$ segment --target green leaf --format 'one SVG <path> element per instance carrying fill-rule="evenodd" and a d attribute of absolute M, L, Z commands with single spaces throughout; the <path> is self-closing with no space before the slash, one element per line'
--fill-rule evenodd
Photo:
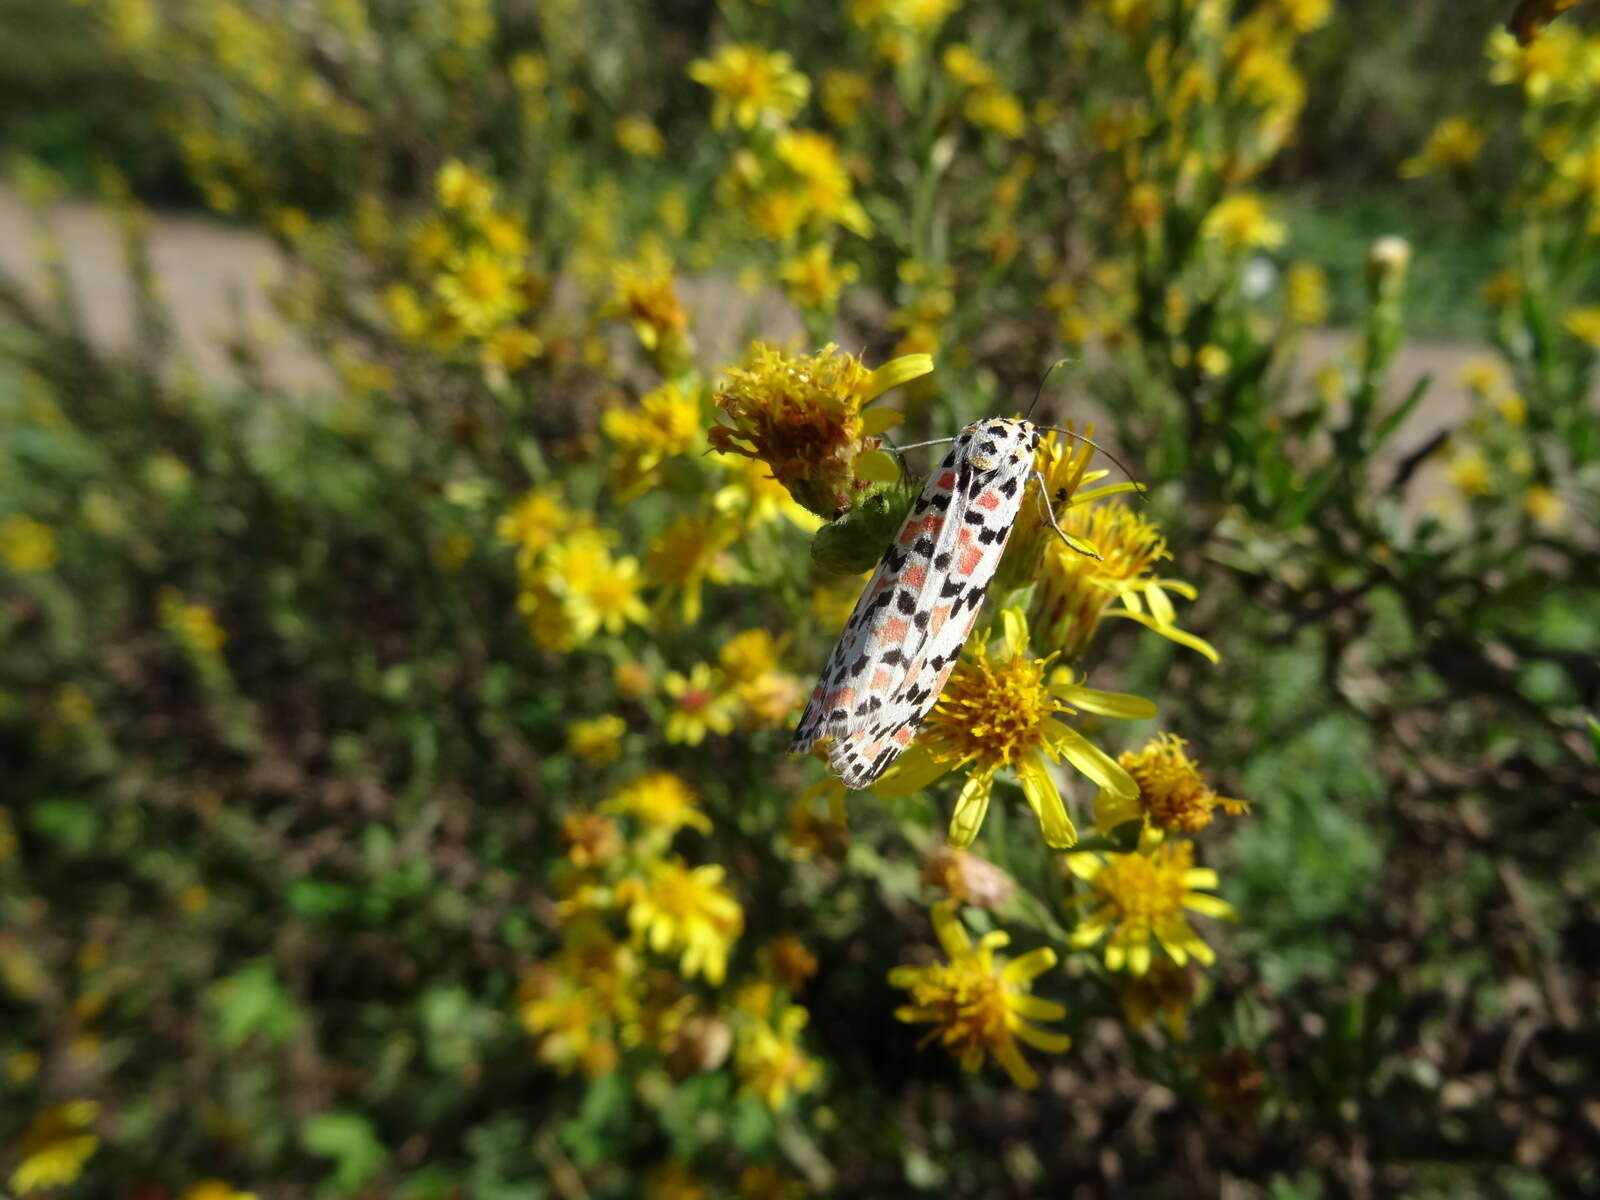
<path fill-rule="evenodd" d="M 230 1050 L 237 1049 L 254 1036 L 260 1036 L 274 1044 L 283 1044 L 292 1036 L 299 1023 L 299 1012 L 293 998 L 276 978 L 271 960 L 263 957 L 255 960 L 239 971 L 212 984 L 207 994 L 219 1040 Z"/>
<path fill-rule="evenodd" d="M 359 1113 L 344 1110 L 317 1114 L 307 1119 L 301 1127 L 301 1143 L 309 1153 L 334 1159 L 334 1168 L 326 1183 L 334 1192 L 353 1192 L 361 1188 L 385 1163 L 389 1154 L 378 1138 L 369 1119 Z"/>

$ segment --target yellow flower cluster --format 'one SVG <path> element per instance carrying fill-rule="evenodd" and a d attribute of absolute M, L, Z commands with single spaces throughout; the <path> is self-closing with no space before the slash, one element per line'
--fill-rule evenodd
<path fill-rule="evenodd" d="M 438 209 L 414 221 L 398 235 L 403 275 L 388 286 L 382 297 L 392 331 L 401 341 L 446 357 L 466 352 L 490 373 L 505 375 L 520 371 L 545 351 L 535 327 L 549 287 L 533 264 L 530 240 L 521 217 L 496 205 L 497 188 L 489 178 L 455 159 L 441 166 L 435 180 Z M 376 199 L 369 198 L 359 236 L 382 244 L 390 241 L 389 222 Z"/>

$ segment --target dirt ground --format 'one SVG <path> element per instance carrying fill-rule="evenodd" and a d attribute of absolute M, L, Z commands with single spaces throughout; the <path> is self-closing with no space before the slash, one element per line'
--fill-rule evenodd
<path fill-rule="evenodd" d="M 285 271 L 283 258 L 269 240 L 257 233 L 203 217 L 161 214 L 152 222 L 150 254 L 165 297 L 174 314 L 180 346 L 205 376 L 225 382 L 232 370 L 218 343 L 231 331 L 248 330 L 263 349 L 267 378 L 293 392 L 314 391 L 330 383 L 328 373 L 273 310 L 269 292 Z M 116 231 L 104 211 L 89 202 L 67 201 L 55 211 L 54 222 L 92 339 L 109 346 L 125 345 L 132 335 L 132 295 L 122 266 Z M 1404 395 L 1422 375 L 1433 377 L 1426 397 L 1403 428 L 1395 444 L 1397 457 L 1441 429 L 1459 426 L 1470 404 L 1456 377 L 1461 367 L 1488 348 L 1468 341 L 1414 340 L 1401 347 L 1389 381 L 1395 397 Z M 779 340 L 800 330 L 797 322 L 774 297 L 730 299 L 729 285 L 705 279 L 685 288 L 708 361 L 719 361 L 736 352 L 737 330 L 725 315 L 737 311 L 740 326 Z M 35 234 L 28 215 L 15 193 L 0 187 L 0 268 L 36 287 L 41 281 Z M 1346 331 L 1327 329 L 1310 332 L 1304 344 L 1301 367 L 1308 379 L 1319 365 L 1342 352 L 1352 336 Z M 1440 467 L 1433 462 L 1420 475 L 1412 495 L 1432 493 Z"/>

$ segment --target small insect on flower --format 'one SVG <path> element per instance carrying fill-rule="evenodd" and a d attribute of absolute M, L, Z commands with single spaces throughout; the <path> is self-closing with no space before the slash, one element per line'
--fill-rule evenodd
<path fill-rule="evenodd" d="M 814 690 L 791 743 L 790 752 L 801 755 L 826 738 L 830 767 L 849 786 L 860 790 L 879 778 L 911 741 L 918 727 L 938 698 L 968 636 L 1014 526 L 1035 466 L 1035 451 L 1042 437 L 1037 427 L 1024 419 L 988 419 L 968 425 L 930 478 L 854 608 Z"/>

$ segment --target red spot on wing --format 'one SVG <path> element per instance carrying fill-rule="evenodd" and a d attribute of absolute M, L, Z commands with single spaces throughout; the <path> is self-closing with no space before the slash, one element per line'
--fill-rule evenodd
<path fill-rule="evenodd" d="M 976 498 L 973 503 L 980 508 L 992 511 L 1000 506 L 1001 500 L 998 490 L 994 489 L 987 489 Z"/>
<path fill-rule="evenodd" d="M 950 605 L 941 605 L 934 609 L 931 616 L 930 629 L 930 634 L 936 636 L 948 620 L 950 609 Z"/>
<path fill-rule="evenodd" d="M 977 546 L 969 546 L 964 549 L 958 562 L 956 568 L 959 573 L 965 575 L 970 575 L 974 573 L 984 557 L 982 548 Z"/>
<path fill-rule="evenodd" d="M 909 630 L 909 623 L 904 618 L 894 617 L 884 621 L 879 631 L 878 637 L 874 639 L 874 649 L 883 646 L 898 645 L 906 640 Z"/>
<path fill-rule="evenodd" d="M 825 707 L 831 710 L 837 708 L 847 708 L 855 703 L 855 691 L 851 688 L 847 687 L 838 689 L 827 696 L 824 702 Z"/>
<path fill-rule="evenodd" d="M 956 480 L 956 476 L 954 472 L 946 471 L 937 480 L 936 487 L 941 490 L 948 491 L 953 490 Z"/>
<path fill-rule="evenodd" d="M 874 671 L 870 684 L 870 690 L 880 692 L 886 690 L 892 681 L 889 671 L 885 668 L 880 667 Z"/>
<path fill-rule="evenodd" d="M 892 736 L 892 740 L 902 749 L 909 745 L 913 736 L 913 731 L 909 725 L 900 727 Z"/>
<path fill-rule="evenodd" d="M 919 565 L 915 566 L 909 565 L 902 572 L 901 579 L 908 587 L 919 588 L 923 586 L 926 578 L 926 569 Z"/>

